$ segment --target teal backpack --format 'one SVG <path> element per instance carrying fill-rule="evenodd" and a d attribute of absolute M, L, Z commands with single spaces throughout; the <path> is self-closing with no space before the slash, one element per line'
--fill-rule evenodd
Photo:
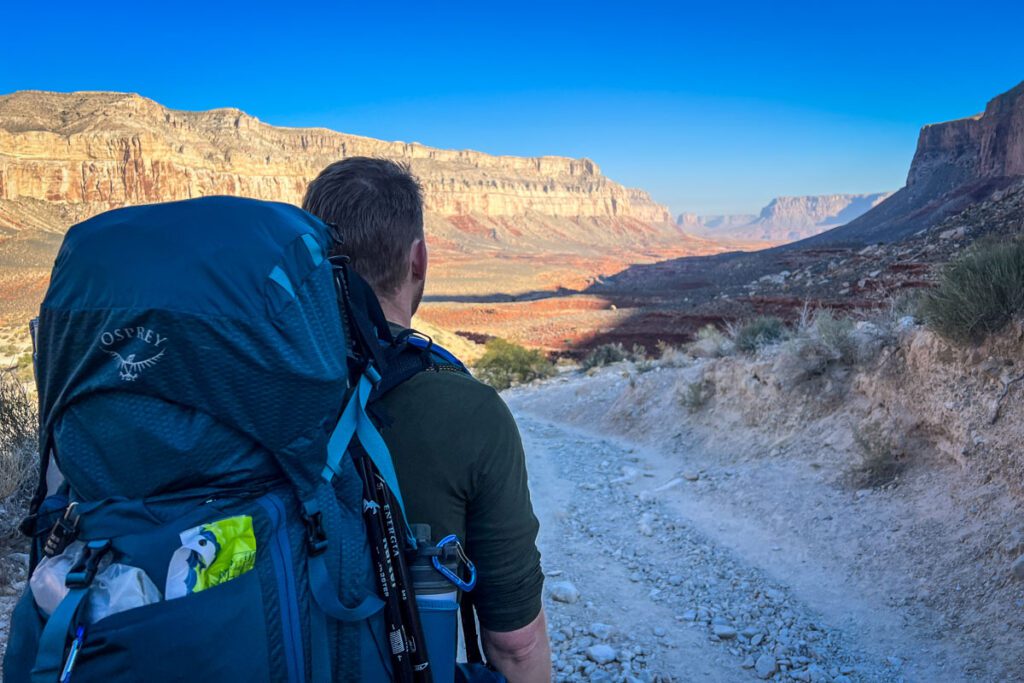
<path fill-rule="evenodd" d="M 5 680 L 14 683 L 86 683 L 118 681 L 410 681 L 449 680 L 454 660 L 454 627 L 424 633 L 421 625 L 437 617 L 417 608 L 407 570 L 417 544 L 409 529 L 391 458 L 366 406 L 414 374 L 443 365 L 465 371 L 457 360 L 418 337 L 393 338 L 371 289 L 344 265 L 326 258 L 331 228 L 294 206 L 237 198 L 215 197 L 109 211 L 71 228 L 60 249 L 34 334 L 40 413 L 40 484 L 22 529 L 31 539 L 31 581 L 15 610 L 4 665 Z M 457 547 L 421 548 L 441 572 Z M 465 589 L 473 584 L 458 573 L 450 578 Z M 457 608 L 439 603 L 430 609 L 445 612 Z"/>

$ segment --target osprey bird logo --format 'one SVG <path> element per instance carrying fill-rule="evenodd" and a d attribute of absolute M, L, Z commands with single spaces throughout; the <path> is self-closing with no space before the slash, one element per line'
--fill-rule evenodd
<path fill-rule="evenodd" d="M 121 356 L 118 352 L 104 349 L 106 353 L 114 357 L 118 365 L 120 377 L 123 381 L 135 381 L 142 370 L 152 367 L 158 363 L 160 359 L 164 354 L 166 350 L 162 350 L 154 356 L 140 361 L 136 361 L 136 353 L 129 354 L 126 358 Z"/>

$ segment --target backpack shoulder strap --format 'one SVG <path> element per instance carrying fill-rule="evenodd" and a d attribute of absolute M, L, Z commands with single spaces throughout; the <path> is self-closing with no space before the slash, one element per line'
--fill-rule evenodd
<path fill-rule="evenodd" d="M 382 398 L 394 389 L 421 373 L 428 371 L 449 371 L 471 376 L 465 365 L 451 352 L 435 343 L 430 337 L 414 330 L 404 330 L 382 351 L 386 360 L 381 378 L 368 402 L 372 403 Z"/>

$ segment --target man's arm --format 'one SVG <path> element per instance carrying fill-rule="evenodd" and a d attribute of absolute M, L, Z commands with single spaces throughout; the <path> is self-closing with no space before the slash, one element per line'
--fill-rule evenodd
<path fill-rule="evenodd" d="M 543 608 L 536 618 L 526 626 L 510 632 L 496 632 L 482 629 L 481 634 L 485 652 L 489 662 L 496 668 L 512 683 L 549 683 L 551 679 L 551 653 L 547 630 L 545 614 Z"/>

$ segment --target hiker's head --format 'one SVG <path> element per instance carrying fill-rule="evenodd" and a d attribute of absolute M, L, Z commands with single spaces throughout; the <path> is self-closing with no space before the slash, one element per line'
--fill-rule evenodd
<path fill-rule="evenodd" d="M 353 157 L 329 165 L 310 183 L 301 207 L 335 227 L 336 239 L 330 250 L 331 255 L 348 255 L 353 269 L 370 283 L 382 303 L 409 309 L 408 317 L 414 313 L 422 297 L 427 265 L 427 255 L 424 237 L 422 195 L 420 185 L 406 164 L 384 159 Z"/>

